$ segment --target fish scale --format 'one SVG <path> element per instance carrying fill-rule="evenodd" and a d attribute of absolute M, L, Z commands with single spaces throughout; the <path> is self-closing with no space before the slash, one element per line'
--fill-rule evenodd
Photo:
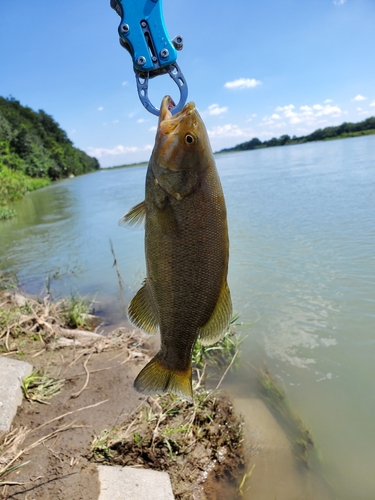
<path fill-rule="evenodd" d="M 135 389 L 144 394 L 155 394 L 163 392 L 173 392 L 192 400 L 192 379 L 191 356 L 198 335 L 204 344 L 214 343 L 224 334 L 229 324 L 232 312 L 232 306 L 227 280 L 229 245 L 225 201 L 205 126 L 193 103 L 189 103 L 173 117 L 169 111 L 171 99 L 167 96 L 163 99 L 155 143 L 148 167 L 146 178 L 145 201 L 132 209 L 124 218 L 125 222 L 137 224 L 141 218 L 145 217 L 145 231 L 146 277 L 144 284 L 130 303 L 128 314 L 130 321 L 137 327 L 149 333 L 161 332 L 161 343 L 159 352 L 141 371 L 134 383 Z"/>

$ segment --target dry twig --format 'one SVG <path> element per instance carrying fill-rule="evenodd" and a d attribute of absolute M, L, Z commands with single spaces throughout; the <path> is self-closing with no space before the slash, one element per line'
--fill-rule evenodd
<path fill-rule="evenodd" d="M 91 355 L 92 354 L 90 354 L 83 364 L 83 366 L 86 372 L 86 380 L 82 388 L 77 392 L 71 394 L 72 399 L 73 398 L 77 398 L 86 388 L 89 382 L 90 374 L 89 369 L 88 371 L 87 365 L 90 359 Z"/>

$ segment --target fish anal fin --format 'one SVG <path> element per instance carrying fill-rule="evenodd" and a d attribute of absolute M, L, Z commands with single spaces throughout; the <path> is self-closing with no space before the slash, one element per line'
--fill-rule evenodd
<path fill-rule="evenodd" d="M 134 387 L 139 393 L 147 395 L 166 393 L 173 393 L 191 401 L 193 400 L 192 383 L 192 374 L 191 365 L 185 370 L 178 370 L 170 368 L 162 361 L 161 357 L 158 353 L 141 371 L 136 378 L 134 382 Z"/>
<path fill-rule="evenodd" d="M 206 324 L 199 329 L 199 334 L 200 340 L 203 345 L 211 345 L 218 341 L 224 334 L 229 326 L 232 314 L 232 303 L 229 288 L 226 281 L 225 281 L 222 288 L 215 308 L 210 318 Z"/>
<path fill-rule="evenodd" d="M 136 205 L 123 216 L 120 218 L 119 223 L 120 226 L 128 225 L 136 228 L 141 226 L 144 221 L 146 213 L 146 207 L 145 200 Z"/>
<path fill-rule="evenodd" d="M 145 280 L 143 284 L 131 301 L 128 310 L 128 319 L 134 326 L 149 334 L 153 334 L 157 333 L 159 328 L 157 315 L 154 307 L 152 298 L 147 285 L 147 280 Z"/>

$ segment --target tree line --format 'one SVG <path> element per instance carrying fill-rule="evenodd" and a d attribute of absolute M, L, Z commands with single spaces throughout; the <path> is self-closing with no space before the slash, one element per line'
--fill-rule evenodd
<path fill-rule="evenodd" d="M 32 178 L 48 178 L 52 180 L 60 179 L 71 175 L 78 175 L 92 171 L 100 168 L 97 159 L 90 157 L 84 152 L 74 147 L 67 135 L 53 118 L 42 110 L 35 112 L 30 108 L 22 105 L 13 97 L 6 98 L 0 97 L 0 169 L 5 166 L 14 171 L 21 172 Z"/>
<path fill-rule="evenodd" d="M 222 149 L 218 152 L 223 152 L 242 151 L 270 147 L 305 143 L 308 142 L 325 140 L 341 138 L 352 137 L 360 135 L 364 135 L 375 134 L 375 117 L 371 117 L 361 122 L 355 123 L 345 122 L 338 126 L 332 126 L 317 130 L 308 135 L 300 137 L 285 135 L 262 142 L 258 138 L 254 138 L 249 141 L 236 145 L 235 147 Z"/>
<path fill-rule="evenodd" d="M 15 210 L 8 204 L 22 198 L 26 192 L 31 191 L 47 185 L 52 181 L 73 175 L 80 175 L 100 168 L 98 161 L 79 149 L 75 148 L 65 132 L 52 117 L 42 110 L 35 112 L 31 108 L 23 106 L 13 97 L 6 98 L 0 97 L 0 220 L 6 219 L 15 215 Z"/>

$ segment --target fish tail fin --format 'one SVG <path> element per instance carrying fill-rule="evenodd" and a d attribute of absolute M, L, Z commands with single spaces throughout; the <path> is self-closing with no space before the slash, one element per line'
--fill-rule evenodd
<path fill-rule="evenodd" d="M 136 378 L 134 382 L 134 388 L 140 393 L 148 395 L 170 392 L 183 397 L 191 401 L 193 400 L 192 383 L 192 374 L 191 365 L 185 370 L 178 370 L 168 367 L 162 360 L 159 352 L 141 371 Z"/>

